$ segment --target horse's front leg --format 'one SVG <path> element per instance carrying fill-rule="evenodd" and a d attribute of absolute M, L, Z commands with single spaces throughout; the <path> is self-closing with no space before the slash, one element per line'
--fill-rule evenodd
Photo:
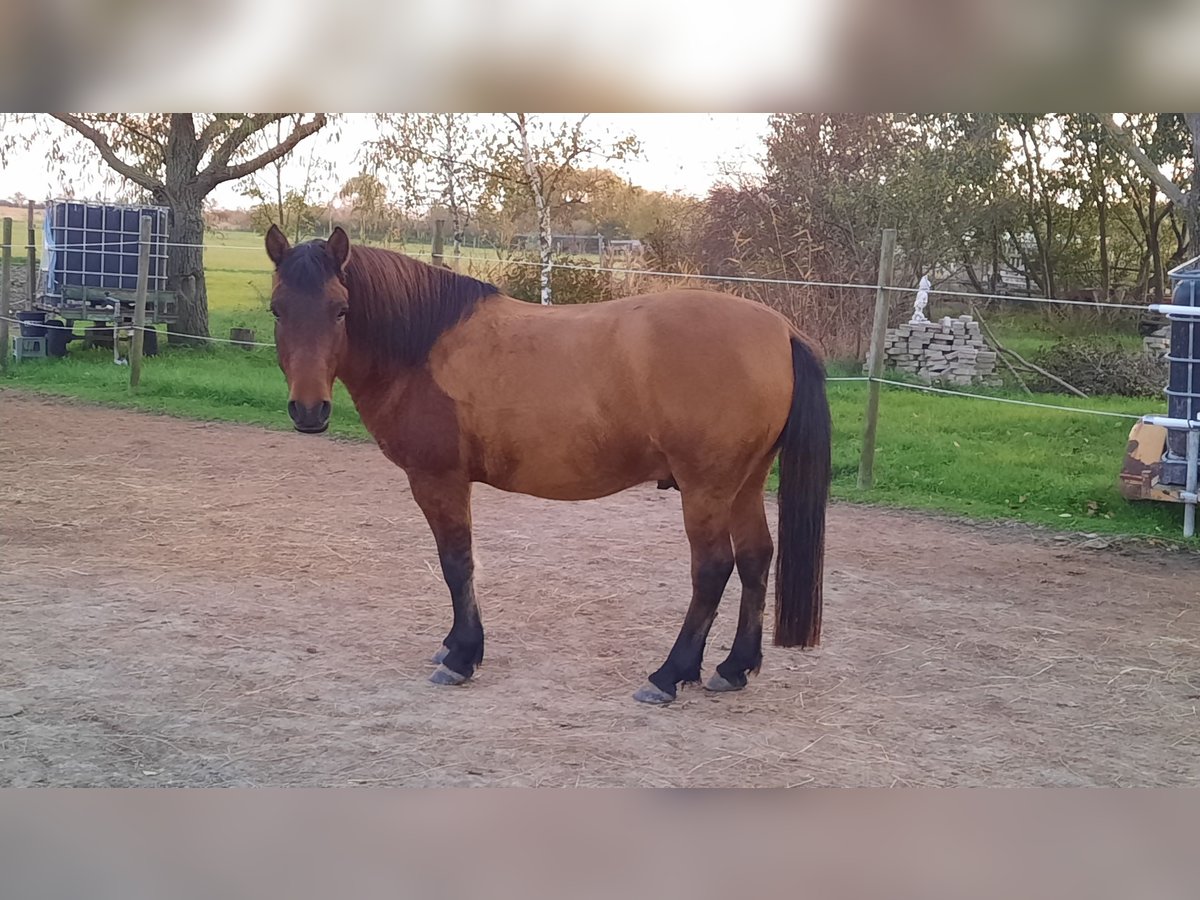
<path fill-rule="evenodd" d="M 435 475 L 409 472 L 409 480 L 414 498 L 426 517 L 435 538 L 443 574 L 451 595 L 453 607 L 453 624 L 435 660 L 441 663 L 429 680 L 436 684 L 459 684 L 470 678 L 483 658 L 484 636 L 474 588 L 474 564 L 472 546 L 470 498 L 471 484 L 464 476 L 443 474 Z"/>

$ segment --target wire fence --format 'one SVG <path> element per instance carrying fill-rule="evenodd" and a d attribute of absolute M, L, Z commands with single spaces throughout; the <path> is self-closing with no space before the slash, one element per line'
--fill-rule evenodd
<path fill-rule="evenodd" d="M 875 382 L 887 386 L 970 399 L 989 401 L 1069 413 L 1136 420 L 1143 419 L 1143 414 L 1125 413 L 1051 404 L 993 395 L 954 390 L 918 383 L 863 376 L 827 376 L 826 381 L 844 383 L 866 383 Z M 121 331 L 155 331 L 159 334 L 197 341 L 261 348 L 275 348 L 275 343 L 186 334 L 157 328 L 152 324 L 141 326 L 129 324 L 119 326 Z M 11 317 L 0 316 L 0 320 L 18 325 L 30 323 Z"/>
<path fill-rule="evenodd" d="M 154 331 L 161 335 L 166 335 L 194 341 L 218 343 L 265 348 L 275 348 L 275 343 L 243 340 L 210 336 L 189 334 L 157 328 L 152 322 L 141 326 L 130 324 L 123 324 L 116 327 L 123 331 L 141 331 L 145 332 Z M 31 322 L 11 317 L 0 316 L 0 321 L 5 321 L 11 324 L 22 325 L 32 324 L 42 326 L 41 322 Z M 101 330 L 112 331 L 115 326 L 104 326 Z"/>
<path fill-rule="evenodd" d="M 459 257 L 469 262 L 479 262 L 502 266 L 520 266 L 580 271 L 590 271 L 631 276 L 644 276 L 726 283 L 749 283 L 778 286 L 834 289 L 852 291 L 875 292 L 880 285 L 845 282 L 776 278 L 748 275 L 731 275 L 679 272 L 654 269 L 556 262 L 551 260 L 548 266 L 537 260 L 483 256 L 469 254 Z M 983 293 L 945 288 L 932 287 L 926 292 L 930 295 L 967 299 L 978 301 L 988 300 L 1081 307 L 1092 309 L 1113 309 L 1147 311 L 1148 305 L 1101 301 L 1080 300 L 1016 294 Z M 249 252 L 265 257 L 265 251 L 259 247 L 224 245 L 219 250 Z M 160 246 L 196 249 L 214 249 L 213 245 L 176 242 L 165 242 Z M 55 250 L 76 251 L 97 251 L 97 245 L 71 245 L 55 245 Z M 883 289 L 893 293 L 915 293 L 916 287 L 889 285 Z"/>
<path fill-rule="evenodd" d="M 776 286 L 835 289 L 873 294 L 881 289 L 893 293 L 914 293 L 918 288 L 910 287 L 798 279 L 769 278 L 750 275 L 721 275 L 629 267 L 556 262 L 551 260 L 548 268 L 597 272 L 628 276 L 647 276 L 724 283 L 750 283 Z M 1136 420 L 1142 415 L 1069 406 L 949 389 L 927 384 L 863 376 L 829 376 L 828 382 L 869 383 L 874 381 L 886 386 L 963 398 L 1002 403 L 1069 413 Z M 987 300 L 1106 309 L 1147 311 L 1151 308 L 1144 304 L 1078 300 L 1007 294 L 991 294 L 932 287 L 926 292 L 930 295 L 970 299 L 978 301 Z M 156 328 L 151 324 L 140 328 L 183 340 L 261 348 L 274 348 L 275 343 L 191 334 Z M 547 268 L 540 260 L 478 256 L 470 254 L 459 257 L 469 263 L 484 263 L 501 266 L 525 266 Z M 165 242 L 165 246 L 213 250 L 213 245 L 173 242 Z M 265 254 L 260 247 L 227 245 L 219 247 L 223 251 L 233 250 Z M 58 245 L 55 250 L 97 250 L 95 245 Z M 139 326 L 121 325 L 122 330 L 131 331 Z M 19 319 L 8 317 L 6 321 L 20 325 Z"/>

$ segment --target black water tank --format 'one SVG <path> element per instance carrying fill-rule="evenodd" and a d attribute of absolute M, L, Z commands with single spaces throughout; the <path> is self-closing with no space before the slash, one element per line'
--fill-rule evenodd
<path fill-rule="evenodd" d="M 47 314 L 43 311 L 21 311 L 16 313 L 16 317 L 20 324 L 20 333 L 22 337 L 43 337 L 47 334 L 44 324 Z"/>
<path fill-rule="evenodd" d="M 1171 320 L 1171 334 L 1169 380 L 1165 393 L 1168 399 L 1168 416 L 1192 420 L 1200 419 L 1200 318 L 1177 317 Z M 1175 305 L 1200 307 L 1200 259 L 1173 274 L 1176 283 L 1172 299 Z M 1186 453 L 1186 432 L 1172 429 L 1168 434 L 1168 450 L 1170 454 L 1182 458 Z"/>

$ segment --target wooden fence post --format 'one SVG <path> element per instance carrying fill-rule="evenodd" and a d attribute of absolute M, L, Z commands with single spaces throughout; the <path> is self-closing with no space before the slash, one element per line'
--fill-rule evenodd
<path fill-rule="evenodd" d="M 440 219 L 435 219 L 434 224 L 434 230 L 432 240 L 432 263 L 436 266 L 440 266 L 444 264 L 444 220 Z"/>
<path fill-rule="evenodd" d="M 0 371 L 7 373 L 8 369 L 9 341 L 10 286 L 11 260 L 12 219 L 6 216 L 3 220 L 2 233 L 2 248 L 0 248 L 0 314 Z"/>
<path fill-rule="evenodd" d="M 29 307 L 32 310 L 36 297 L 36 233 L 34 223 L 34 201 L 30 200 L 28 204 L 27 220 L 28 224 L 27 249 L 27 288 Z"/>
<path fill-rule="evenodd" d="M 142 216 L 140 222 L 138 267 L 133 324 L 133 332 L 130 350 L 130 388 L 136 388 L 140 381 L 141 368 L 144 343 L 145 314 L 148 283 L 151 222 L 150 217 Z"/>
<path fill-rule="evenodd" d="M 890 287 L 892 280 L 897 229 L 889 228 L 883 230 L 875 311 L 869 357 L 868 401 L 857 487 L 864 490 L 872 488 L 880 389 L 879 379 L 883 376 L 884 355 L 890 298 Z"/>

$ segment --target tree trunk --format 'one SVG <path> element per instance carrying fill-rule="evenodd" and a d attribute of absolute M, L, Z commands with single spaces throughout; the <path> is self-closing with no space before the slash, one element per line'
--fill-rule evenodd
<path fill-rule="evenodd" d="M 457 204 L 452 187 L 449 193 L 450 200 L 449 209 L 451 217 L 452 241 L 455 272 L 459 270 L 461 258 L 461 253 L 464 234 L 464 229 L 462 221 L 462 214 Z"/>
<path fill-rule="evenodd" d="M 1029 290 L 1032 282 L 1045 296 L 1050 296 L 1047 285 L 1039 280 L 1039 275 L 1029 254 L 1019 240 L 1016 232 L 1009 228 L 1008 233 L 1009 239 L 1021 261 L 1021 270 L 1019 274 L 1024 277 L 1026 284 L 1026 289 Z"/>
<path fill-rule="evenodd" d="M 284 203 L 282 185 L 282 165 L 278 163 L 275 164 L 276 174 L 276 185 L 277 221 L 279 228 L 286 233 L 288 226 L 287 216 Z"/>
<path fill-rule="evenodd" d="M 1191 189 L 1189 193 L 1186 214 L 1186 220 L 1188 232 L 1188 258 L 1200 257 L 1200 113 L 1185 113 L 1185 119 L 1193 137 L 1193 154 L 1194 162 Z"/>
<path fill-rule="evenodd" d="M 541 301 L 542 305 L 552 305 L 551 286 L 552 264 L 552 231 L 549 210 L 539 195 L 538 202 L 538 231 L 539 257 L 541 265 L 540 273 Z"/>
<path fill-rule="evenodd" d="M 196 139 L 192 113 L 172 114 L 165 157 L 164 186 L 161 192 L 155 191 L 156 200 L 170 207 L 167 261 L 167 289 L 176 291 L 179 297 L 178 318 L 170 330 L 185 337 L 172 338 L 172 342 L 194 344 L 209 336 L 207 300 L 203 261 L 203 240 L 204 236 L 203 203 L 205 192 L 197 182 L 201 150 Z M 189 278 L 193 279 L 191 291 L 187 290 Z"/>
<path fill-rule="evenodd" d="M 178 319 L 170 330 L 178 334 L 196 336 L 192 338 L 173 337 L 170 342 L 195 345 L 203 342 L 199 339 L 209 336 L 207 296 L 203 260 L 204 228 L 201 197 L 186 194 L 171 205 L 170 225 L 168 231 L 167 287 L 179 294 Z M 193 279 L 189 293 L 188 277 Z"/>
<path fill-rule="evenodd" d="M 465 225 L 463 211 L 460 206 L 457 190 L 456 172 L 457 158 L 454 145 L 455 114 L 449 114 L 445 122 L 445 157 L 443 168 L 446 180 L 446 194 L 448 209 L 451 217 L 454 269 L 459 271 Z"/>
<path fill-rule="evenodd" d="M 1111 267 L 1109 255 L 1107 224 L 1107 206 L 1106 201 L 1102 193 L 1097 194 L 1098 229 L 1100 265 L 1100 286 L 1105 303 L 1109 299 L 1111 287 Z M 1103 191 L 1102 187 L 1098 190 Z"/>
<path fill-rule="evenodd" d="M 1164 272 L 1159 235 L 1159 230 L 1162 220 L 1157 215 L 1157 187 L 1152 181 L 1149 186 L 1149 226 L 1147 230 L 1147 237 L 1151 260 L 1154 303 L 1164 303 L 1163 276 Z"/>
<path fill-rule="evenodd" d="M 539 255 L 541 266 L 540 272 L 541 300 L 542 305 L 551 305 L 552 241 L 552 231 L 549 204 L 542 175 L 537 169 L 528 140 L 527 124 L 524 114 L 518 114 L 517 119 L 518 131 L 521 141 L 524 168 L 529 188 L 535 202 L 537 212 Z"/>
<path fill-rule="evenodd" d="M 1044 197 L 1043 206 L 1046 230 L 1044 241 L 1040 239 L 1035 224 L 1034 229 L 1035 236 L 1038 240 L 1039 255 L 1043 273 L 1043 279 L 1047 296 L 1052 298 L 1056 297 L 1056 283 L 1054 267 L 1051 258 L 1051 251 L 1054 235 L 1054 217 L 1050 207 L 1050 201 L 1048 197 Z"/>
<path fill-rule="evenodd" d="M 1000 259 L 1001 254 L 1000 243 L 1000 237 L 997 228 L 993 220 L 992 231 L 991 254 L 990 293 L 999 293 L 1001 282 Z"/>
<path fill-rule="evenodd" d="M 969 258 L 964 257 L 963 262 L 964 271 L 969 282 L 978 293 L 989 293 L 981 283 Z"/>

